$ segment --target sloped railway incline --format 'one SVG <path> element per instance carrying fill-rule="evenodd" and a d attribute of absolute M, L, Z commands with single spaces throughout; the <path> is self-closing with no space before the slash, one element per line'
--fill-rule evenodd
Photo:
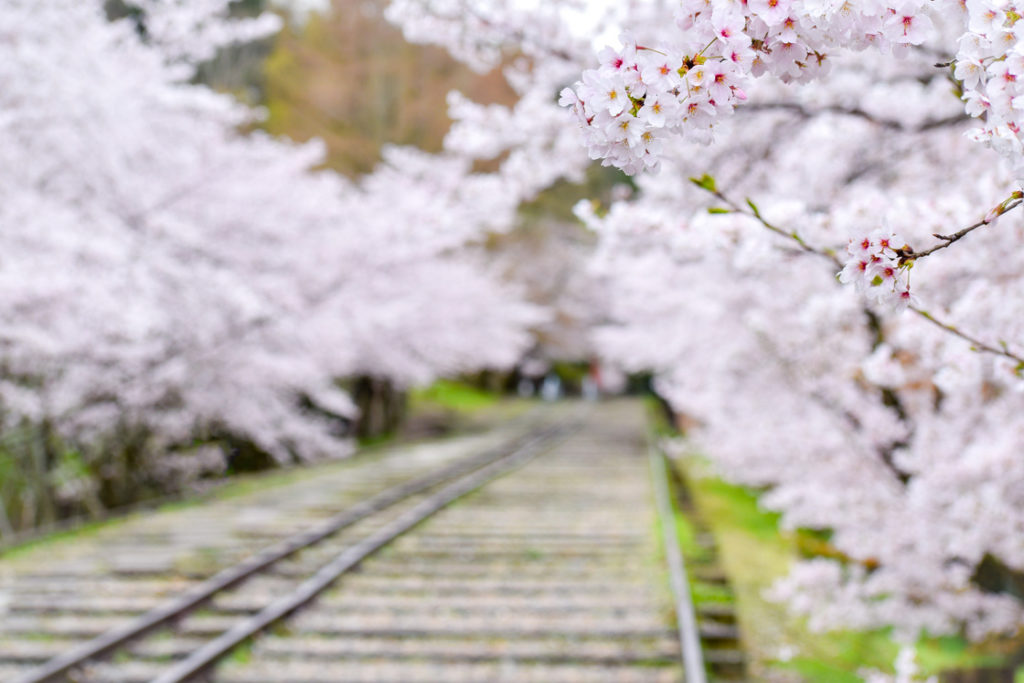
<path fill-rule="evenodd" d="M 66 564 L 6 575 L 0 559 L 0 601 L 6 596 L 6 613 L 0 621 L 0 680 L 102 682 L 212 680 L 236 683 L 347 681 L 684 681 L 675 606 L 663 560 L 640 405 L 626 402 L 594 406 L 581 420 L 578 408 L 553 407 L 547 418 L 486 439 L 440 458 L 396 459 L 353 470 L 333 483 L 353 493 L 351 501 L 328 502 L 330 486 L 291 490 L 322 510 L 319 522 L 277 526 L 279 539 L 259 550 L 236 540 L 223 554 L 241 560 L 190 572 L 171 571 L 141 547 L 111 563 L 82 557 L 85 572 Z M 167 535 L 149 528 L 154 544 Z M 104 575 L 98 566 L 122 568 Z"/>

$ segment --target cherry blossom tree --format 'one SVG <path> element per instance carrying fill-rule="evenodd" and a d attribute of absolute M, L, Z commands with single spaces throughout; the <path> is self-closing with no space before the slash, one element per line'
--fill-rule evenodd
<path fill-rule="evenodd" d="M 1020 40 L 1022 14 L 1013 2 L 847 2 L 782 0 L 630 1 L 585 8 L 570 2 L 394 0 L 389 16 L 413 39 L 438 43 L 480 70 L 501 65 L 520 99 L 513 107 L 478 105 L 455 93 L 448 100 L 455 123 L 440 157 L 394 148 L 378 171 L 355 184 L 315 170 L 321 150 L 239 131 L 255 112 L 188 80 L 196 64 L 219 46 L 267 32 L 274 20 L 229 21 L 224 0 L 142 3 L 145 25 L 105 21 L 98 3 L 13 1 L 0 16 L 0 125 L 4 136 L 0 207 L 3 236 L 0 400 L 6 424 L 45 420 L 70 438 L 88 442 L 122 424 L 144 424 L 156 443 L 173 444 L 212 424 L 239 431 L 278 457 L 310 457 L 337 447 L 327 415 L 351 411 L 333 379 L 356 373 L 383 374 L 405 384 L 467 367 L 514 362 L 543 316 L 495 278 L 476 248 L 485 234 L 515 225 L 517 206 L 563 178 L 578 181 L 593 158 L 635 175 L 611 204 L 580 203 L 576 213 L 600 238 L 589 275 L 608 294 L 593 344 L 623 369 L 654 371 L 659 392 L 695 425 L 690 438 L 729 478 L 764 489 L 763 505 L 783 512 L 783 524 L 829 531 L 835 556 L 799 563 L 775 593 L 821 627 L 895 626 L 905 636 L 963 630 L 972 637 L 1017 630 L 1023 605 L 988 577 L 1024 572 L 1024 424 L 1021 231 Z M 594 50 L 597 35 L 619 38 L 616 47 Z M 497 172 L 473 173 L 477 160 L 492 160 Z"/>
<path fill-rule="evenodd" d="M 577 179 L 590 157 L 634 175 L 635 192 L 609 205 L 580 204 L 578 214 L 601 238 L 592 270 L 608 291 L 607 320 L 593 335 L 604 355 L 631 371 L 654 370 L 658 391 L 694 426 L 689 439 L 731 479 L 764 489 L 762 505 L 783 512 L 783 524 L 828 531 L 835 556 L 799 563 L 775 593 L 819 627 L 895 627 L 906 637 L 964 631 L 973 638 L 1018 630 L 1024 618 L 1021 602 L 987 577 L 1024 572 L 1024 472 L 1019 455 L 1024 438 L 1021 225 L 1013 211 L 1022 201 L 1019 90 L 1021 12 L 1013 2 L 733 2 L 729 0 L 610 3 L 602 17 L 582 16 L 572 3 L 546 3 L 534 12 L 524 3 L 395 0 L 392 13 L 412 37 L 448 45 L 453 53 L 480 67 L 502 63 L 523 98 L 514 108 L 481 107 L 452 96 L 456 125 L 447 142 L 452 153 L 505 160 L 497 173 L 510 193 L 526 198 L 556 178 Z M 590 40 L 597 34 L 620 37 L 617 46 L 595 50 Z M 558 120 L 556 92 L 573 123 Z"/>
<path fill-rule="evenodd" d="M 496 182 L 487 178 L 465 181 L 466 161 L 395 149 L 378 171 L 356 183 L 316 168 L 324 155 L 319 143 L 298 145 L 257 132 L 241 133 L 259 114 L 227 96 L 189 82 L 196 66 L 220 47 L 266 34 L 280 23 L 273 16 L 235 21 L 228 16 L 228 0 L 134 1 L 140 15 L 109 22 L 100 2 L 12 0 L 0 15 L 0 127 L 4 139 L 0 177 L 0 317 L 0 416 L 6 429 L 40 423 L 98 457 L 117 435 L 141 434 L 147 449 L 157 453 L 205 434 L 232 433 L 243 437 L 281 461 L 342 455 L 351 450 L 337 420 L 354 416 L 353 406 L 336 381 L 355 374 L 378 374 L 402 386 L 480 367 L 513 365 L 530 343 L 529 328 L 543 320 L 543 313 L 506 285 L 478 257 L 476 244 L 507 225 L 483 207 Z"/>

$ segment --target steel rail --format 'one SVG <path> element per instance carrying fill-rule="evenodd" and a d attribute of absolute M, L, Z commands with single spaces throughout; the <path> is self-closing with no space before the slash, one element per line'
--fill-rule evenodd
<path fill-rule="evenodd" d="M 495 461 L 448 485 L 407 511 L 372 535 L 347 548 L 303 582 L 291 593 L 279 598 L 258 613 L 241 621 L 230 629 L 206 644 L 156 678 L 150 683 L 181 683 L 191 680 L 207 671 L 235 648 L 247 640 L 310 602 L 343 575 L 359 565 L 363 560 L 458 499 L 478 489 L 492 480 L 521 466 L 542 452 L 542 446 L 568 430 L 564 427 L 546 430 L 531 442 L 513 450 Z"/>
<path fill-rule="evenodd" d="M 671 499 L 664 454 L 649 442 L 648 451 L 658 513 L 662 523 L 663 541 L 669 571 L 671 587 L 674 596 L 681 656 L 685 683 L 708 683 L 702 651 L 699 630 L 683 557 L 680 547 L 675 512 Z"/>
<path fill-rule="evenodd" d="M 112 629 L 54 658 L 16 679 L 11 683 L 52 683 L 89 661 L 107 656 L 128 643 L 176 620 L 206 603 L 217 594 L 235 586 L 256 574 L 302 550 L 320 542 L 354 524 L 401 501 L 486 466 L 549 438 L 554 428 L 517 437 L 502 445 L 466 458 L 431 473 L 389 488 L 344 510 L 317 527 L 270 546 L 236 564 L 229 566 L 178 597 L 152 609 L 120 627 Z"/>

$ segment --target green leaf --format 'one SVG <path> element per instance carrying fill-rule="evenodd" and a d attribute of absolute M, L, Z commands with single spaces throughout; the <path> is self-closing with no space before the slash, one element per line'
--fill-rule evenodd
<path fill-rule="evenodd" d="M 751 199 L 747 198 L 746 201 L 747 204 L 751 209 L 756 217 L 760 218 L 761 215 L 758 207 L 754 203 Z"/>
<path fill-rule="evenodd" d="M 707 209 L 709 214 L 727 214 L 731 212 L 730 209 L 725 208 L 721 207 L 711 207 Z"/>
<path fill-rule="evenodd" d="M 691 182 L 692 182 L 699 187 L 705 190 L 713 193 L 717 192 L 716 184 L 714 178 L 708 174 L 704 174 L 699 178 L 690 178 Z"/>
<path fill-rule="evenodd" d="M 882 277 L 878 275 L 876 275 L 871 282 L 871 286 L 877 286 L 881 285 L 884 281 Z"/>

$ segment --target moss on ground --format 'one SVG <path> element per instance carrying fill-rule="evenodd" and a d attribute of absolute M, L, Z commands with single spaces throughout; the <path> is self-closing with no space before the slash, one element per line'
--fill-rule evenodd
<path fill-rule="evenodd" d="M 827 683 L 856 683 L 862 679 L 856 673 L 864 668 L 891 672 L 899 647 L 885 630 L 812 632 L 805 621 L 790 614 L 783 605 L 766 600 L 765 593 L 772 584 L 787 573 L 790 565 L 815 544 L 799 532 L 780 532 L 778 525 L 779 515 L 760 509 L 756 493 L 709 475 L 708 464 L 695 456 L 678 463 L 691 485 L 694 501 L 702 517 L 712 529 L 719 546 L 719 558 L 734 591 L 739 622 L 754 679 L 768 681 L 807 681 Z M 960 637 L 924 639 L 918 646 L 918 662 L 923 672 L 930 674 L 946 669 L 999 664 L 1000 657 L 984 653 L 983 646 L 969 644 Z"/>

